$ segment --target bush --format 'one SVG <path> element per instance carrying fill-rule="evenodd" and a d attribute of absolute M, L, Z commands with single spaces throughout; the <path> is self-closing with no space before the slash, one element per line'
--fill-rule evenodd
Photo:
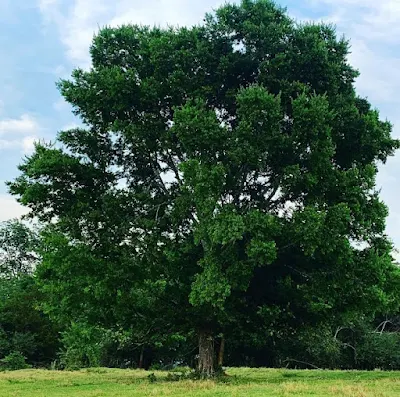
<path fill-rule="evenodd" d="M 0 326 L 0 357 L 4 357 L 5 356 L 9 353 L 10 349 L 10 342 L 7 334 Z"/>
<path fill-rule="evenodd" d="M 84 323 L 73 323 L 67 331 L 63 332 L 61 341 L 63 346 L 63 350 L 60 354 L 60 361 L 62 367 L 70 369 L 76 369 L 94 367 L 107 366 L 106 360 L 107 348 L 109 341 L 109 336 L 110 332 L 99 327 L 90 326 Z"/>
<path fill-rule="evenodd" d="M 56 357 L 59 343 L 58 327 L 39 308 L 42 302 L 43 297 L 37 286 L 33 277 L 26 274 L 25 276 L 8 280 L 0 278 L 0 358 L 4 357 L 13 352 L 19 352 L 28 359 L 26 361 L 34 366 L 48 366 Z"/>
<path fill-rule="evenodd" d="M 366 369 L 399 370 L 400 368 L 400 333 L 396 332 L 385 332 L 383 333 L 374 332 L 364 335 L 363 339 L 358 346 L 357 351 L 357 361 L 359 368 Z"/>
<path fill-rule="evenodd" d="M 19 370 L 29 368 L 31 367 L 26 362 L 26 358 L 19 352 L 12 352 L 9 354 L 4 358 L 0 360 L 0 368 L 4 370 Z"/>
<path fill-rule="evenodd" d="M 37 336 L 32 333 L 28 331 L 26 332 L 15 332 L 11 335 L 11 341 L 12 351 L 20 352 L 25 356 L 30 357 L 35 354 L 36 350 L 38 350 Z"/>
<path fill-rule="evenodd" d="M 335 338 L 330 327 L 319 326 L 314 328 L 305 328 L 287 338 L 280 340 L 276 347 L 276 351 L 277 357 L 275 365 L 279 367 L 310 368 L 318 367 L 321 368 L 348 368 L 352 366 L 348 361 L 343 343 Z"/>

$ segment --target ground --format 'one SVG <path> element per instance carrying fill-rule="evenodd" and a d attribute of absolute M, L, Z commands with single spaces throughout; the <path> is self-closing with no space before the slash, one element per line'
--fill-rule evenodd
<path fill-rule="evenodd" d="M 151 372 L 127 370 L 107 369 L 100 368 L 69 372 L 65 371 L 27 370 L 11 372 L 0 372 L 0 397 L 7 397 L 123 397 L 150 396 L 221 397 L 238 396 L 253 397 L 306 396 L 318 397 L 322 396 L 373 397 L 400 396 L 400 372 L 370 371 L 372 372 L 303 370 L 255 369 L 244 368 L 227 370 L 228 375 L 222 381 L 166 381 L 167 372 L 156 372 L 150 376 Z"/>

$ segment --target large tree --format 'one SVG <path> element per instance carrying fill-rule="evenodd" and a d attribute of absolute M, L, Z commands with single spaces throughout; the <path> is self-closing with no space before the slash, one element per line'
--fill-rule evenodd
<path fill-rule="evenodd" d="M 280 323 L 290 324 L 289 330 L 311 321 L 351 317 L 356 312 L 369 313 L 393 300 L 392 289 L 385 289 L 395 272 L 390 255 L 391 246 L 384 233 L 387 210 L 374 186 L 379 162 L 384 162 L 400 144 L 391 137 L 391 127 L 366 100 L 357 96 L 353 84 L 358 74 L 348 63 L 349 43 L 337 38 L 333 28 L 322 24 L 296 24 L 283 9 L 268 0 L 244 0 L 238 5 L 226 5 L 206 17 L 203 26 L 164 29 L 135 26 L 101 29 L 91 47 L 92 69 L 73 71 L 72 79 L 59 81 L 59 89 L 86 127 L 58 133 L 57 146 L 37 145 L 35 153 L 20 166 L 21 176 L 10 184 L 10 191 L 42 221 L 51 223 L 52 232 L 47 235 L 47 248 L 38 275 L 50 297 L 49 309 L 69 318 L 76 317 L 143 330 L 142 335 L 166 331 L 178 336 L 180 331 L 196 330 L 199 340 L 199 370 L 204 376 L 214 373 L 213 342 L 217 333 L 252 332 L 259 338 L 274 334 Z"/>

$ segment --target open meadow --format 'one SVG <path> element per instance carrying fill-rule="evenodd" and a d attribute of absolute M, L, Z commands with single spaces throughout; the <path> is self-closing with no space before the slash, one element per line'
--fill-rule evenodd
<path fill-rule="evenodd" d="M 188 380 L 172 381 L 165 380 L 169 373 L 161 372 L 149 372 L 134 370 L 105 369 L 101 368 L 70 372 L 64 371 L 26 370 L 0 373 L 0 397 L 92 397 L 111 396 L 115 397 L 158 396 L 178 396 L 193 397 L 218 396 L 222 397 L 233 396 L 259 397 L 278 396 L 310 396 L 384 397 L 400 396 L 400 372 L 371 371 L 373 372 L 349 371 L 290 370 L 268 369 L 228 369 L 226 378 L 216 381 L 192 381 Z"/>

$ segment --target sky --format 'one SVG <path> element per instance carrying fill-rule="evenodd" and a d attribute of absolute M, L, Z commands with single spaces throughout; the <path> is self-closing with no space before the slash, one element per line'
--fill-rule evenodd
<path fill-rule="evenodd" d="M 23 157 L 31 153 L 36 140 L 52 141 L 58 131 L 76 126 L 79 122 L 71 112 L 70 106 L 64 102 L 56 88 L 55 82 L 61 78 L 68 78 L 74 67 L 89 68 L 90 64 L 88 49 L 93 36 L 103 25 L 116 26 L 126 23 L 137 23 L 149 25 L 191 25 L 201 22 L 205 13 L 223 4 L 224 0 L 103 0 L 0 0 L 0 221 L 20 216 L 26 211 L 8 193 L 4 182 L 18 176 L 17 166 Z M 351 42 L 350 63 L 362 73 L 356 83 L 358 94 L 368 98 L 372 105 L 380 110 L 381 117 L 392 122 L 394 126 L 393 136 L 400 138 L 400 0 L 278 0 L 277 3 L 287 8 L 289 15 L 300 21 L 325 21 L 336 25 L 338 34 L 344 34 Z M 400 152 L 380 168 L 377 184 L 381 191 L 381 196 L 389 208 L 389 217 L 387 221 L 387 232 L 396 247 L 400 249 L 400 184 L 395 180 L 400 171 Z"/>

